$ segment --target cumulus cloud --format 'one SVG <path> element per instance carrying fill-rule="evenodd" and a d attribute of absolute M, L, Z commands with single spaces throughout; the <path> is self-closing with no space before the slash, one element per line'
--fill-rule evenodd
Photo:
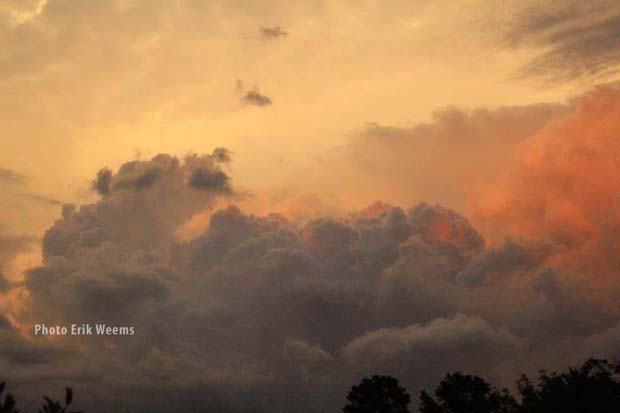
<path fill-rule="evenodd" d="M 195 190 L 184 178 L 213 158 L 190 156 L 182 163 L 161 154 L 149 161 L 132 162 L 111 175 L 110 192 L 95 204 L 64 208 L 63 216 L 48 230 L 43 240 L 43 265 L 30 269 L 20 287 L 29 293 L 30 306 L 18 315 L 21 323 L 101 322 L 136 325 L 136 337 L 113 339 L 112 351 L 105 340 L 64 340 L 77 357 L 77 365 L 97 373 L 89 376 L 97 385 L 87 386 L 89 394 L 97 395 L 97 387 L 114 388 L 122 383 L 113 381 L 119 367 L 124 372 L 123 383 L 138 387 L 127 403 L 142 402 L 162 377 L 174 377 L 184 391 L 178 403 L 188 408 L 198 402 L 191 395 L 195 386 L 212 389 L 213 394 L 201 403 L 234 410 L 234 404 L 225 396 L 238 388 L 251 410 L 258 411 L 275 396 L 273 388 L 286 389 L 320 412 L 339 399 L 335 391 L 353 379 L 356 370 L 350 366 L 350 350 L 372 331 L 404 322 L 413 323 L 420 317 L 404 309 L 405 316 L 397 316 L 383 308 L 381 291 L 390 271 L 403 271 L 411 264 L 435 272 L 422 255 L 408 251 L 407 244 L 415 241 L 439 261 L 448 261 L 444 282 L 483 248 L 482 239 L 463 217 L 445 208 L 423 204 L 407 210 L 385 205 L 340 218 L 326 217 L 295 224 L 280 214 L 252 215 L 232 206 L 213 212 L 207 229 L 192 240 L 180 241 L 173 230 L 205 207 L 212 198 L 226 193 Z M 311 393 L 328 384 L 335 387 L 318 402 Z M 145 172 L 157 178 L 147 186 L 138 183 Z M 422 271 L 416 276 L 432 281 L 436 275 Z M 457 346 L 450 350 L 456 359 L 461 349 Z M 278 403 L 285 403 L 289 396 L 281 396 Z M 408 381 L 417 387 L 422 382 Z M 445 307 L 448 313 L 457 307 Z M 82 357 L 97 354 L 90 360 Z"/>
<path fill-rule="evenodd" d="M 221 411 L 287 411 L 291 403 L 303 404 L 309 412 L 337 410 L 348 387 L 364 374 L 395 374 L 413 393 L 433 385 L 448 371 L 463 370 L 491 377 L 499 386 L 510 385 L 520 372 L 566 365 L 571 357 L 591 352 L 613 356 L 619 318 L 617 277 L 617 215 L 613 197 L 617 186 L 617 90 L 611 87 L 577 100 L 574 108 L 544 106 L 467 114 L 457 111 L 449 119 L 412 130 L 382 130 L 376 148 L 383 148 L 383 139 L 395 139 L 400 150 L 382 149 L 396 159 L 402 148 L 421 148 L 415 138 L 433 137 L 454 146 L 452 131 L 462 131 L 462 162 L 475 165 L 474 149 L 482 143 L 521 153 L 512 170 L 492 193 L 470 192 L 476 202 L 472 221 L 444 206 L 418 202 L 407 208 L 381 202 L 348 214 L 313 216 L 303 219 L 276 213 L 252 213 L 230 204 L 232 192 L 226 169 L 231 153 L 221 148 L 208 155 L 190 155 L 181 160 L 164 154 L 142 161 L 131 161 L 108 173 L 96 203 L 75 207 L 67 205 L 43 238 L 43 263 L 27 271 L 23 281 L 9 286 L 9 293 L 21 292 L 27 305 L 6 320 L 8 324 L 95 322 L 135 325 L 136 336 L 107 338 L 61 338 L 58 342 L 72 359 L 68 373 L 48 357 L 44 369 L 31 366 L 37 352 L 55 351 L 43 337 L 29 337 L 36 344 L 30 356 L 13 357 L 0 351 L 0 366 L 25 366 L 20 383 L 51 383 L 50 377 L 80 378 L 87 411 L 99 404 L 116 408 L 104 392 L 116 391 L 133 411 L 169 411 L 170 404 L 185 411 L 198 411 L 206 406 Z M 207 209 L 210 221 L 200 234 L 179 240 L 178 229 Z M 492 137 L 507 125 L 526 119 L 507 143 L 496 143 Z M 217 200 L 225 198 L 228 203 L 212 211 Z"/>
<path fill-rule="evenodd" d="M 436 112 L 431 121 L 417 124 L 407 127 L 397 127 L 372 123 L 352 133 L 348 143 L 321 156 L 303 175 L 295 178 L 304 182 L 307 188 L 322 194 L 329 194 L 344 201 L 347 205 L 366 205 L 368 200 L 377 199 L 393 204 L 408 205 L 424 201 L 435 202 L 462 211 L 467 207 L 469 197 L 472 191 L 479 187 L 484 187 L 496 181 L 513 161 L 514 152 L 519 145 L 542 128 L 551 120 L 570 109 L 570 105 L 554 104 L 539 104 L 521 107 L 503 107 L 495 110 L 477 109 L 468 111 L 456 108 L 448 108 Z"/>
<path fill-rule="evenodd" d="M 525 342 L 504 328 L 494 326 L 479 317 L 458 314 L 449 318 L 437 318 L 424 325 L 416 324 L 400 328 L 396 327 L 379 329 L 365 334 L 352 340 L 343 350 L 343 354 L 352 367 L 364 374 L 371 374 L 378 371 L 405 378 L 406 382 L 419 385 L 426 381 L 439 380 L 445 370 L 469 371 L 488 376 L 493 374 L 491 366 L 503 359 L 513 358 L 515 353 L 525 349 Z"/>
<path fill-rule="evenodd" d="M 479 198 L 477 220 L 488 234 L 516 234 L 523 236 L 542 239 L 574 252 L 581 251 L 585 258 L 595 252 L 602 253 L 603 262 L 613 264 L 605 243 L 615 240 L 620 221 L 617 211 L 618 197 L 616 193 L 618 170 L 617 162 L 618 144 L 615 138 L 619 132 L 620 125 L 616 119 L 620 108 L 618 86 L 609 86 L 597 90 L 577 100 L 577 105 L 574 112 L 561 118 L 522 145 L 512 178 L 500 189 L 487 191 Z"/>

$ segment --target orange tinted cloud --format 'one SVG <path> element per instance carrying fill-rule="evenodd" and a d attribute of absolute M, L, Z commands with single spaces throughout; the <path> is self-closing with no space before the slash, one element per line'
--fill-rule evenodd
<path fill-rule="evenodd" d="M 488 234 L 502 236 L 511 234 L 532 238 L 544 237 L 559 244 L 574 247 L 596 238 L 616 236 L 620 227 L 620 195 L 617 191 L 620 187 L 620 89 L 616 86 L 606 86 L 598 89 L 576 100 L 575 111 L 552 122 L 541 132 L 522 145 L 518 151 L 518 166 L 505 186 L 484 193 L 476 202 L 476 221 L 484 227 Z"/>
<path fill-rule="evenodd" d="M 558 118 L 519 148 L 517 165 L 506 182 L 492 190 L 475 194 L 473 219 L 477 227 L 495 243 L 506 237 L 542 240 L 556 246 L 558 252 L 548 263 L 574 293 L 578 291 L 598 308 L 610 314 L 617 314 L 620 292 L 617 286 L 620 264 L 615 248 L 620 240 L 620 119 L 620 88 L 616 85 L 599 88 L 577 99 L 574 112 Z"/>

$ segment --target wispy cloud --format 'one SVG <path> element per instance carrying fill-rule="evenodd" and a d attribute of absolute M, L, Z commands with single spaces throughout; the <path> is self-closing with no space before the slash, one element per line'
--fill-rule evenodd
<path fill-rule="evenodd" d="M 56 206 L 61 205 L 64 203 L 62 201 L 38 194 L 32 193 L 22 192 L 17 193 L 11 193 L 14 195 L 27 200 L 34 202 Z"/>
<path fill-rule="evenodd" d="M 5 168 L 0 168 L 0 182 L 7 184 L 17 184 L 24 183 L 27 179 L 27 177 L 13 170 Z"/>
<path fill-rule="evenodd" d="M 555 82 L 587 77 L 604 77 L 615 72 L 620 65 L 620 4 L 612 1 L 600 0 L 592 2 L 561 2 L 546 4 L 538 4 L 534 7 L 525 9 L 518 17 L 514 26 L 504 38 L 510 47 L 532 47 L 540 49 L 540 53 L 518 70 L 517 76 L 538 78 Z"/>

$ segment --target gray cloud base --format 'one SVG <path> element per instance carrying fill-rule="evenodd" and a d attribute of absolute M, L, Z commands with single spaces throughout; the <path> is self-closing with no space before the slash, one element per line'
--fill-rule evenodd
<path fill-rule="evenodd" d="M 62 216 L 46 233 L 43 244 L 43 265 L 29 270 L 21 287 L 30 293 L 30 306 L 19 314 L 22 321 L 56 323 L 102 322 L 136 326 L 136 336 L 106 338 L 76 337 L 60 342 L 22 338 L 4 317 L 0 369 L 10 372 L 20 395 L 27 385 L 45 392 L 52 386 L 76 385 L 81 407 L 93 412 L 124 408 L 133 411 L 166 412 L 173 407 L 185 411 L 289 411 L 291 404 L 309 412 L 339 409 L 347 388 L 365 374 L 394 374 L 413 392 L 432 385 L 448 371 L 461 370 L 482 374 L 505 386 L 521 371 L 567 362 L 567 347 L 580 351 L 583 339 L 600 354 L 618 339 L 614 320 L 598 317 L 597 308 L 559 277 L 561 270 L 547 265 L 555 247 L 539 242 L 512 239 L 497 247 L 485 248 L 483 239 L 464 217 L 446 208 L 422 203 L 408 210 L 383 204 L 347 218 L 322 217 L 300 226 L 277 214 L 258 217 L 231 206 L 212 212 L 208 229 L 190 241 L 181 241 L 174 235 L 179 226 L 218 198 L 231 195 L 218 184 L 205 191 L 190 184 L 193 171 L 203 168 L 222 172 L 217 163 L 229 158 L 216 154 L 189 157 L 183 162 L 164 154 L 147 161 L 131 162 L 110 174 L 109 189 L 96 204 L 65 208 Z"/>

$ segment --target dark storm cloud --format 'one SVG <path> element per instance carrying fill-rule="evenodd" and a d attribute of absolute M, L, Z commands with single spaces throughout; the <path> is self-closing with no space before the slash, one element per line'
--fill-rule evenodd
<path fill-rule="evenodd" d="M 512 47 L 528 46 L 542 48 L 542 52 L 520 69 L 519 76 L 536 77 L 551 81 L 561 81 L 584 77 L 595 77 L 613 74 L 620 64 L 620 7 L 616 1 L 599 0 L 592 2 L 543 2 L 525 10 L 519 17 L 514 27 L 506 36 L 507 43 Z"/>
<path fill-rule="evenodd" d="M 231 154 L 221 147 L 206 155 L 190 155 L 181 160 L 165 154 L 147 160 L 129 162 L 106 174 L 99 201 L 78 208 L 67 205 L 43 238 L 43 263 L 28 270 L 20 286 L 31 300 L 17 319 L 23 323 L 106 322 L 137 326 L 135 337 L 65 341 L 75 358 L 67 378 L 76 378 L 80 370 L 85 411 L 130 409 L 137 412 L 198 411 L 210 407 L 217 411 L 286 412 L 293 403 L 312 413 L 340 409 L 346 389 L 364 374 L 395 374 L 412 393 L 432 386 L 447 372 L 459 370 L 486 375 L 502 386 L 511 384 L 521 371 L 530 372 L 590 350 L 603 354 L 616 354 L 618 313 L 613 300 L 601 306 L 599 292 L 593 292 L 591 280 L 574 276 L 589 268 L 618 268 L 612 237 L 602 244 L 587 243 L 578 251 L 586 258 L 572 259 L 574 245 L 559 242 L 566 234 L 566 209 L 545 212 L 561 224 L 560 237 L 498 238 L 490 246 L 467 218 L 444 206 L 420 203 L 406 209 L 379 202 L 347 216 L 319 216 L 300 223 L 275 213 L 256 216 L 230 204 L 211 212 L 216 198 L 234 195 L 225 171 Z M 444 149 L 455 169 L 442 172 L 455 174 L 477 166 L 481 149 L 492 148 L 494 166 L 506 160 L 502 150 L 513 149 L 557 113 L 566 118 L 567 107 L 543 106 L 467 113 L 453 109 L 437 114 L 435 122 L 408 129 L 371 126 L 357 138 L 368 146 L 357 146 L 356 161 L 373 168 L 385 154 L 395 176 L 409 188 L 440 173 L 434 169 L 416 169 L 409 158 L 419 153 L 436 155 Z M 22 383 L 43 383 L 65 371 L 47 357 L 45 369 L 29 369 Z M 197 214 L 210 216 L 204 230 L 190 239 L 178 239 L 179 229 Z M 17 355 L 5 364 L 31 366 L 34 355 Z M 114 405 L 105 392 L 123 395 L 123 406 Z M 620 295 L 616 282 L 608 290 L 611 299 Z M 597 266 L 578 266 L 587 258 L 597 261 Z M 604 258 L 596 249 L 610 246 Z"/>
<path fill-rule="evenodd" d="M 351 366 L 362 374 L 369 374 L 379 371 L 399 377 L 413 377 L 417 384 L 441 379 L 443 370 L 460 370 L 494 376 L 488 366 L 495 364 L 488 359 L 493 358 L 497 362 L 525 348 L 525 342 L 507 330 L 490 324 L 479 317 L 459 314 L 446 318 L 437 318 L 425 325 L 415 324 L 401 328 L 395 327 L 381 329 L 367 333 L 353 340 L 343 350 L 343 355 Z M 427 376 L 422 378 L 416 375 L 416 371 L 424 371 Z"/>
<path fill-rule="evenodd" d="M 266 40 L 272 40 L 287 36 L 288 32 L 283 29 L 279 26 L 275 26 L 271 27 L 259 26 L 259 32 L 261 39 Z"/>
<path fill-rule="evenodd" d="M 86 386 L 84 392 L 95 394 L 98 388 L 118 388 L 110 380 L 120 367 L 124 372 L 122 385 L 136 388 L 127 402 L 140 411 L 167 411 L 147 402 L 161 377 L 175 377 L 182 391 L 174 403 L 189 412 L 197 405 L 218 405 L 222 411 L 238 410 L 226 394 L 238 392 L 249 410 L 262 412 L 274 397 L 285 407 L 293 398 L 315 412 L 339 407 L 340 391 L 360 374 L 382 371 L 397 375 L 414 392 L 454 368 L 488 374 L 500 380 L 513 371 L 506 355 L 523 351 L 527 337 L 511 317 L 497 310 L 497 306 L 533 306 L 539 293 L 532 285 L 544 258 L 532 258 L 528 253 L 537 249 L 512 242 L 496 249 L 484 250 L 482 238 L 465 218 L 446 208 L 421 204 L 408 210 L 384 205 L 344 219 L 323 217 L 298 226 L 279 215 L 255 216 L 231 206 L 213 213 L 207 230 L 190 242 L 177 241 L 172 230 L 151 232 L 171 206 L 187 201 L 185 191 L 192 191 L 182 179 L 168 181 L 163 174 L 148 190 L 114 190 L 96 204 L 69 211 L 44 236 L 44 264 L 29 271 L 23 285 L 32 296 L 31 318 L 53 322 L 79 321 L 120 323 L 138 326 L 136 337 L 120 339 L 114 355 L 102 348 L 99 339 L 85 342 L 85 354 L 94 354 L 91 360 L 79 358 L 79 366 L 97 371 L 96 385 Z M 137 207 L 145 220 L 117 223 L 113 222 Z M 192 171 L 208 159 L 192 155 L 179 167 Z M 169 204 L 140 201 L 164 190 Z M 487 281 L 473 289 L 459 280 L 459 275 Z M 520 314 L 527 325 L 537 325 L 539 312 Z M 516 276 L 499 274 L 506 263 L 520 273 Z M 193 393 L 193 386 L 211 391 L 204 400 Z M 166 217 L 179 225 L 191 216 L 191 211 L 182 216 Z M 512 285 L 515 279 L 531 287 L 523 291 Z M 141 167 L 131 166 L 131 174 Z M 323 397 L 315 398 L 321 388 Z"/>
<path fill-rule="evenodd" d="M 267 106 L 272 104 L 272 99 L 267 96 L 260 93 L 257 88 L 250 90 L 245 94 L 241 100 L 244 104 L 248 105 L 261 106 Z"/>
<path fill-rule="evenodd" d="M 555 251 L 550 245 L 518 242 L 509 239 L 499 247 L 492 248 L 479 255 L 470 261 L 466 268 L 457 274 L 456 278 L 458 281 L 470 286 L 477 286 L 497 282 L 499 277 L 510 276 L 514 276 L 520 274 L 527 274 L 527 272 L 537 268 Z"/>
<path fill-rule="evenodd" d="M 619 323 L 590 337 L 585 340 L 581 356 L 584 357 L 594 357 L 614 359 L 618 359 L 618 348 L 620 348 L 620 321 Z"/>
<path fill-rule="evenodd" d="M 207 231 L 187 243 L 176 240 L 173 229 L 192 215 L 166 216 L 172 206 L 188 202 L 186 191 L 194 192 L 182 179 L 169 179 L 164 172 L 148 189 L 114 190 L 96 204 L 65 211 L 62 218 L 44 235 L 44 264 L 28 271 L 23 285 L 32 296 L 31 317 L 51 322 L 107 322 L 137 325 L 138 335 L 120 342 L 114 357 L 102 348 L 100 340 L 89 340 L 84 353 L 96 355 L 92 360 L 78 361 L 83 368 L 96 370 L 99 378 L 89 392 L 96 393 L 99 386 L 116 387 L 108 381 L 118 368 L 124 369 L 123 383 L 138 387 L 127 403 L 158 411 L 146 401 L 160 377 L 176 377 L 184 391 L 174 402 L 189 412 L 194 405 L 221 404 L 221 411 L 238 410 L 226 394 L 238 391 L 251 411 L 263 411 L 274 397 L 285 407 L 290 401 L 288 394 L 317 412 L 332 408 L 341 395 L 337 393 L 361 372 L 382 368 L 398 374 L 412 390 L 428 383 L 424 379 L 454 368 L 481 366 L 484 371 L 491 371 L 496 359 L 482 356 L 517 351 L 522 340 L 501 325 L 491 323 L 481 308 L 466 308 L 456 296 L 473 291 L 453 280 L 483 248 L 482 239 L 465 218 L 445 208 L 423 204 L 407 210 L 383 205 L 346 219 L 320 218 L 299 226 L 276 214 L 261 216 L 247 214 L 233 206 L 212 213 Z M 189 174 L 208 163 L 209 157 L 190 156 L 179 167 Z M 439 369 L 426 362 L 415 371 L 397 366 L 433 358 L 439 347 L 442 355 Z M 206 400 L 192 395 L 192 382 L 212 391 Z M 134 173 L 145 167 L 133 164 L 117 174 Z M 168 204 L 150 201 L 152 196 L 161 191 Z M 314 393 L 321 388 L 330 388 L 319 400 Z M 188 201 L 199 209 L 205 197 Z M 453 316 L 464 309 L 474 314 Z M 162 225 L 162 218 L 176 225 Z"/>

